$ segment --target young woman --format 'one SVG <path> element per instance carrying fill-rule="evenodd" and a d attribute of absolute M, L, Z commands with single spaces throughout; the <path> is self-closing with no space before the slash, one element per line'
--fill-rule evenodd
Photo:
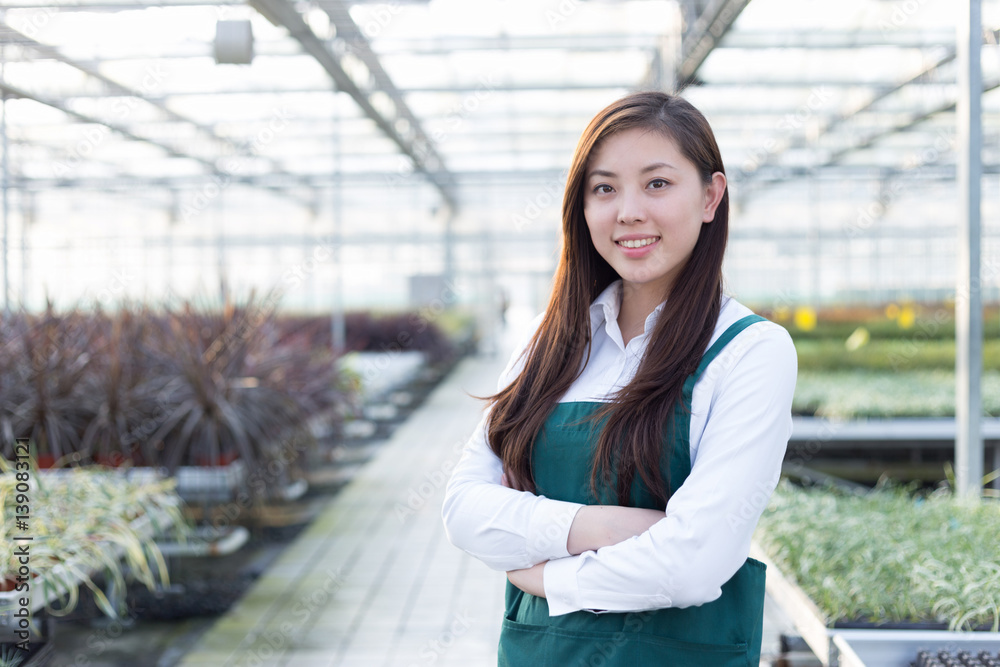
<path fill-rule="evenodd" d="M 551 298 L 532 335 L 514 355 L 448 486 L 442 513 L 451 542 L 491 566 L 508 572 L 506 608 L 499 650 L 499 665 L 557 667 L 588 665 L 754 666 L 759 663 L 764 593 L 764 565 L 747 557 L 753 530 L 777 482 L 791 426 L 790 409 L 796 374 L 795 350 L 787 333 L 723 294 L 721 269 L 728 231 L 728 186 L 718 147 L 705 117 L 680 97 L 652 92 L 631 94 L 600 111 L 583 133 L 573 158 L 563 202 L 563 246 Z"/>

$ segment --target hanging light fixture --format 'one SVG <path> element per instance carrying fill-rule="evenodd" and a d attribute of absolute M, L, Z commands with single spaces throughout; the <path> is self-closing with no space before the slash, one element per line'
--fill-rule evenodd
<path fill-rule="evenodd" d="M 217 64 L 251 64 L 253 57 L 253 36 L 250 20 L 218 20 L 214 45 L 214 56 Z"/>

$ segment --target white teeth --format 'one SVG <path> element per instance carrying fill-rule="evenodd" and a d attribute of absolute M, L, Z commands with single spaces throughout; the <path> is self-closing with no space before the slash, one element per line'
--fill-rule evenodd
<path fill-rule="evenodd" d="M 620 245 L 627 248 L 640 248 L 651 244 L 657 241 L 658 237 L 635 240 L 623 240 L 616 242 Z"/>

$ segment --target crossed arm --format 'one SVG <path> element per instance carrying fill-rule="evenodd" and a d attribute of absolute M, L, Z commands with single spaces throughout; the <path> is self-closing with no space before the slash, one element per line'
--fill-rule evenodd
<path fill-rule="evenodd" d="M 443 513 L 450 541 L 495 570 L 506 571 L 512 584 L 529 593 L 547 598 L 551 616 L 582 609 L 620 611 L 699 605 L 719 597 L 722 585 L 745 562 L 754 528 L 777 481 L 791 424 L 790 407 L 795 375 L 794 348 L 786 333 L 761 326 L 757 335 L 733 340 L 735 354 L 717 359 L 704 375 L 711 381 L 695 385 L 691 426 L 692 440 L 697 443 L 690 475 L 672 495 L 665 512 L 613 506 L 587 506 L 502 487 L 502 462 L 489 450 L 483 423 L 469 442 L 446 490 Z"/>
<path fill-rule="evenodd" d="M 666 516 L 663 511 L 619 506 L 597 505 L 585 505 L 578 510 L 571 525 L 567 542 L 567 550 L 572 556 L 622 542 L 643 533 Z M 527 568 L 507 571 L 507 578 L 515 586 L 527 593 L 540 597 L 545 597 L 543 575 L 545 561 Z"/>

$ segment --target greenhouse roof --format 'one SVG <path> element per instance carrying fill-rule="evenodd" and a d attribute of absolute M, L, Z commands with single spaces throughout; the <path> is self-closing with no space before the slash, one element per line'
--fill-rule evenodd
<path fill-rule="evenodd" d="M 10 0 L 0 10 L 0 87 L 6 99 L 3 132 L 11 217 L 63 234 L 68 214 L 105 218 L 103 193 L 137 201 L 144 229 L 162 228 L 178 238 L 204 231 L 206 224 L 181 228 L 223 191 L 246 192 L 227 206 L 272 210 L 270 233 L 288 231 L 293 220 L 326 216 L 329 208 L 357 213 L 369 207 L 424 217 L 405 223 L 408 238 L 502 228 L 535 205 L 549 222 L 541 238 L 552 240 L 562 182 L 578 137 L 596 111 L 632 89 L 678 90 L 707 115 L 722 148 L 744 239 L 769 243 L 766 255 L 803 255 L 825 232 L 882 221 L 878 238 L 951 239 L 955 193 L 956 9 L 951 0 L 634 0 L 620 3 L 591 0 L 450 0 L 374 2 L 263 0 Z M 982 46 L 986 248 L 995 247 L 996 175 L 1000 169 L 1000 0 L 984 1 Z M 860 287 L 833 274 L 815 277 L 814 294 Z"/>
<path fill-rule="evenodd" d="M 747 192 L 810 170 L 835 178 L 869 178 L 910 169 L 914 160 L 925 162 L 924 178 L 952 178 L 953 162 L 949 157 L 956 94 L 954 5 L 946 0 L 837 2 L 773 0 L 680 3 L 650 0 L 617 3 L 565 0 L 558 2 L 455 1 L 368 3 L 255 0 L 244 2 L 153 1 L 6 2 L 1 27 L 12 183 L 38 191 L 54 187 L 118 188 L 146 182 L 182 189 L 210 174 L 230 174 L 309 205 L 311 190 L 335 173 L 330 148 L 336 123 L 342 123 L 341 169 L 351 178 L 381 178 L 384 173 L 422 172 L 447 201 L 461 198 L 457 179 L 548 176 L 564 170 L 582 127 L 598 108 L 631 89 L 679 87 L 712 121 L 736 186 Z M 996 47 L 1000 2 L 985 2 L 983 59 L 987 137 L 984 161 L 994 173 L 1000 160 L 997 137 L 1000 115 L 1000 48 Z M 220 21 L 245 21 L 252 25 L 252 64 L 217 64 L 212 52 Z"/>

